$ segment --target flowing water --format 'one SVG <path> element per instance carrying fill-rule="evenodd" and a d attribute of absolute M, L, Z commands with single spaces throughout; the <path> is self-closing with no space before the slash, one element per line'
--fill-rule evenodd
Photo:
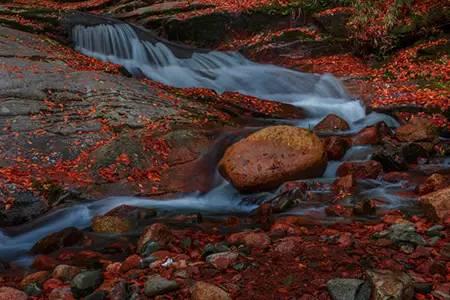
<path fill-rule="evenodd" d="M 322 75 L 303 73 L 272 65 L 255 63 L 235 52 L 222 52 L 194 53 L 188 58 L 179 58 L 163 43 L 140 40 L 133 27 L 126 24 L 100 25 L 88 27 L 79 25 L 74 27 L 72 34 L 75 49 L 89 56 L 122 65 L 132 74 L 145 76 L 153 80 L 175 87 L 200 87 L 213 89 L 217 92 L 234 91 L 257 97 L 291 104 L 302 108 L 307 114 L 307 119 L 297 121 L 300 127 L 311 127 L 330 112 L 336 114 L 347 120 L 351 126 L 352 132 L 384 120 L 389 126 L 397 126 L 396 121 L 385 115 L 374 113 L 367 115 L 361 102 L 349 96 L 339 81 L 330 74 Z M 214 214 L 225 214 L 248 213 L 258 207 L 254 203 L 242 201 L 243 197 L 230 185 L 222 180 L 221 184 L 205 195 L 193 194 L 173 200 L 158 201 L 129 197 L 116 197 L 90 203 L 84 203 L 54 211 L 34 221 L 30 224 L 14 229 L 14 233 L 0 232 L 0 258 L 11 260 L 24 255 L 36 241 L 50 233 L 72 226 L 83 228 L 88 227 L 93 216 L 104 213 L 123 204 L 169 210 L 203 212 Z M 395 194 L 404 188 L 400 185 L 389 185 L 380 181 L 365 182 L 366 187 L 362 194 L 372 194 L 385 199 L 390 207 L 397 207 L 405 199 Z M 344 160 L 366 160 L 372 151 L 371 147 L 354 147 L 345 155 Z M 323 179 L 332 181 L 339 163 L 331 161 Z M 322 211 L 324 206 L 295 210 L 290 213 L 304 214 L 310 211 Z"/>

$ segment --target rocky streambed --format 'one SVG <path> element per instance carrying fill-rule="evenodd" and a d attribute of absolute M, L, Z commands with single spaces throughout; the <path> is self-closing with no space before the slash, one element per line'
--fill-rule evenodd
<path fill-rule="evenodd" d="M 236 53 L 192 51 L 188 57 L 179 57 L 161 41 L 143 41 L 133 28 L 115 24 L 73 27 L 74 48 L 104 62 L 81 55 L 45 37 L 1 27 L 0 88 L 2 133 L 0 180 L 3 196 L 0 241 L 0 299 L 25 299 L 29 296 L 39 299 L 145 299 L 149 298 L 202 299 L 330 299 L 413 299 L 445 299 L 448 295 L 449 235 L 449 140 L 429 120 L 415 116 L 406 123 L 403 119 L 367 111 L 363 103 L 350 95 L 334 76 L 303 73 L 271 65 L 257 64 Z"/>

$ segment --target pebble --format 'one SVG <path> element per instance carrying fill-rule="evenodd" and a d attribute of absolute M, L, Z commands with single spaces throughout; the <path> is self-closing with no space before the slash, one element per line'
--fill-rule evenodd
<path fill-rule="evenodd" d="M 179 286 L 177 282 L 173 280 L 169 280 L 164 278 L 159 275 L 154 275 L 149 277 L 145 283 L 144 288 L 144 292 L 146 296 L 151 297 L 167 293 L 168 292 L 173 291 L 179 288 Z"/>

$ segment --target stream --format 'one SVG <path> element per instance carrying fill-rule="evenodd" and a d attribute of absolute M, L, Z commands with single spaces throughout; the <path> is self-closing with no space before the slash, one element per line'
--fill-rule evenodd
<path fill-rule="evenodd" d="M 85 55 L 124 66 L 130 73 L 148 78 L 175 87 L 199 87 L 212 89 L 219 93 L 232 91 L 260 98 L 287 103 L 300 107 L 306 112 L 307 118 L 295 122 L 298 127 L 311 128 L 327 115 L 333 113 L 347 120 L 351 128 L 342 134 L 354 133 L 365 127 L 384 121 L 390 127 L 399 126 L 394 119 L 386 115 L 375 113 L 366 114 L 366 109 L 360 101 L 348 95 L 340 81 L 329 74 L 322 75 L 303 73 L 272 65 L 254 63 L 237 52 L 220 52 L 216 51 L 192 53 L 191 57 L 179 58 L 163 43 L 140 40 L 133 27 L 127 24 L 111 24 L 86 27 L 81 25 L 74 26 L 72 34 L 75 49 Z M 94 202 L 78 204 L 53 211 L 27 224 L 8 230 L 0 231 L 0 259 L 9 261 L 14 260 L 26 264 L 31 260 L 25 255 L 35 242 L 49 234 L 71 226 L 87 228 L 95 215 L 103 214 L 114 208 L 124 204 L 134 206 L 155 208 L 168 211 L 197 212 L 222 215 L 237 214 L 248 214 L 258 206 L 259 202 L 245 200 L 250 197 L 257 198 L 262 202 L 269 199 L 277 193 L 267 193 L 263 195 L 241 195 L 223 179 L 219 178 L 220 184 L 206 194 L 189 194 L 177 199 L 160 201 L 131 197 L 113 197 Z M 398 208 L 409 205 L 414 199 L 398 195 L 400 191 L 404 192 L 411 188 L 398 183 L 394 184 L 375 180 L 367 180 L 358 183 L 359 190 L 356 197 L 375 197 L 384 201 L 383 209 Z M 342 161 L 360 161 L 369 159 L 373 149 L 369 146 L 357 146 L 349 149 Z M 299 215 L 314 214 L 322 215 L 326 204 L 313 202 L 306 207 L 298 207 L 286 213 Z M 315 180 L 322 182 L 326 188 L 334 181 L 336 170 L 340 162 L 330 161 L 323 177 Z M 331 192 L 324 188 L 310 191 L 314 195 L 325 197 Z"/>

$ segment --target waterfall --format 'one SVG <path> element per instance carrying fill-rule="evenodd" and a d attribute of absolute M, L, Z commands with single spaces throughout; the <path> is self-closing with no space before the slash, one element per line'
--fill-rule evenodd
<path fill-rule="evenodd" d="M 140 39 L 134 28 L 130 25 L 122 23 L 103 25 L 89 26 L 77 25 L 72 28 L 72 35 L 75 49 L 84 54 L 95 58 L 124 66 L 131 74 L 142 74 L 151 79 L 175 87 L 200 87 L 212 89 L 219 93 L 230 91 L 265 99 L 288 103 L 300 107 L 306 111 L 310 117 L 307 123 L 301 126 L 311 126 L 329 113 L 334 113 L 344 118 L 350 123 L 365 119 L 365 110 L 360 101 L 350 98 L 338 80 L 329 74 L 322 75 L 303 73 L 288 69 L 267 64 L 260 64 L 253 62 L 236 52 L 221 52 L 217 51 L 203 52 L 194 52 L 188 58 L 178 58 L 167 45 L 159 41 L 148 41 Z"/>

